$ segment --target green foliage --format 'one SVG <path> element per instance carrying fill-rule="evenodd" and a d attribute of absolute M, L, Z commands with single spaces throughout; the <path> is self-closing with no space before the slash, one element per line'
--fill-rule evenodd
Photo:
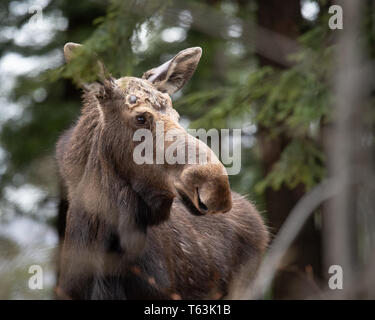
<path fill-rule="evenodd" d="M 279 161 L 275 163 L 271 172 L 260 182 L 256 186 L 256 192 L 263 193 L 268 186 L 278 190 L 284 182 L 288 187 L 293 188 L 302 183 L 308 190 L 323 179 L 325 172 L 324 165 L 324 157 L 322 152 L 313 141 L 309 141 L 305 139 L 300 139 L 296 138 L 290 142 L 282 153 Z"/>
<path fill-rule="evenodd" d="M 136 0 L 122 1 L 111 0 L 108 6 L 106 15 L 95 19 L 94 22 L 95 28 L 92 34 L 89 38 L 82 42 L 83 47 L 79 49 L 75 58 L 67 65 L 65 65 L 52 74 L 52 79 L 56 79 L 60 76 L 71 79 L 78 85 L 82 82 L 91 82 L 97 80 L 99 72 L 98 68 L 97 59 L 100 59 L 111 74 L 116 77 L 132 74 L 135 62 L 135 58 L 132 50 L 132 46 L 140 41 L 139 38 L 140 28 L 143 23 L 147 23 L 147 28 L 150 32 L 154 27 L 154 22 L 150 19 L 152 15 L 162 11 L 168 3 L 168 1 L 155 1 L 148 3 Z"/>

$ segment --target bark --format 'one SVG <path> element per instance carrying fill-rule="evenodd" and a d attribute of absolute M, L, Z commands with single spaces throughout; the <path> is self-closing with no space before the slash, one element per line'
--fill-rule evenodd
<path fill-rule="evenodd" d="M 316 227 L 312 216 L 307 222 L 288 252 L 282 266 L 275 279 L 272 292 L 272 299 L 304 298 L 318 291 L 315 278 L 321 278 L 321 249 L 320 232 Z M 294 41 L 298 38 L 301 19 L 299 0 L 292 0 L 287 2 L 274 0 L 258 0 L 257 21 L 259 26 Z M 278 190 L 266 188 L 265 195 L 268 225 L 272 234 L 277 234 L 281 226 L 295 205 L 305 192 L 304 188 L 301 184 L 292 190 L 284 185 Z M 258 136 L 262 163 L 263 163 L 265 176 L 271 171 L 273 166 L 279 159 L 283 151 L 290 141 L 286 133 L 282 133 L 277 138 L 269 139 L 269 130 L 260 126 Z M 282 42 L 269 42 L 269 50 L 273 51 L 285 61 L 290 52 L 288 46 L 284 46 Z M 259 62 L 261 66 L 272 66 L 278 68 L 285 68 L 286 63 L 281 64 L 259 54 Z M 262 46 L 265 40 L 257 36 L 257 42 L 263 41 Z"/>
<path fill-rule="evenodd" d="M 358 298 L 353 295 L 351 287 L 357 284 L 355 279 L 359 261 L 358 250 L 359 245 L 357 230 L 358 220 L 360 216 L 359 203 L 359 190 L 364 191 L 373 171 L 371 170 L 370 159 L 364 152 L 364 146 L 360 142 L 365 135 L 363 119 L 366 114 L 364 107 L 369 83 L 368 77 L 358 41 L 360 33 L 361 13 L 362 2 L 358 1 L 342 0 L 337 3 L 343 7 L 344 27 L 344 32 L 337 32 L 336 67 L 333 80 L 335 99 L 333 107 L 335 122 L 332 129 L 331 138 L 327 140 L 328 170 L 330 175 L 343 186 L 343 191 L 330 201 L 325 207 L 323 218 L 324 268 L 328 277 L 328 270 L 331 265 L 340 265 L 343 270 L 343 291 L 340 298 Z"/>

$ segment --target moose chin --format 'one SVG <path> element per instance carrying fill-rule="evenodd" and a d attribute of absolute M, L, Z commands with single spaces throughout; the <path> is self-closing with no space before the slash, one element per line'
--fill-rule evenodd
<path fill-rule="evenodd" d="M 172 59 L 158 67 L 145 72 L 141 78 L 131 77 L 115 79 L 110 76 L 102 76 L 99 82 L 83 85 L 83 105 L 79 119 L 58 141 L 56 155 L 60 173 L 67 190 L 69 204 L 57 291 L 60 298 L 75 299 L 204 299 L 241 298 L 242 291 L 251 283 L 268 243 L 268 232 L 256 208 L 243 197 L 231 191 L 225 168 L 207 145 L 189 135 L 179 123 L 179 115 L 173 107 L 170 95 L 182 88 L 193 75 L 202 54 L 201 48 L 195 47 L 181 51 Z M 133 161 L 133 152 L 139 143 L 132 138 L 138 129 L 148 129 L 153 139 L 157 140 L 155 124 L 163 121 L 165 131 L 174 130 L 184 141 L 180 148 L 195 149 L 199 144 L 199 153 L 206 161 L 192 164 L 158 162 L 139 164 Z M 65 60 L 70 62 L 79 50 L 80 45 L 68 42 L 64 48 Z M 160 144 L 153 143 L 154 154 L 160 153 Z M 165 140 L 163 145 L 167 146 L 174 142 Z"/>

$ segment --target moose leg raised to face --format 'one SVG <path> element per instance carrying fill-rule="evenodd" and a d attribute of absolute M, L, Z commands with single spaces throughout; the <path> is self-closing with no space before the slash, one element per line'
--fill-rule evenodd
<path fill-rule="evenodd" d="M 69 206 L 66 230 L 62 252 L 58 292 L 62 298 L 83 299 L 193 299 L 240 298 L 241 288 L 252 279 L 268 242 L 268 234 L 261 218 L 254 206 L 238 194 L 231 192 L 225 169 L 207 145 L 189 135 L 179 124 L 179 115 L 172 107 L 170 95 L 180 89 L 192 76 L 200 59 L 202 50 L 198 48 L 190 48 L 180 52 L 171 60 L 145 73 L 142 78 L 126 77 L 115 79 L 108 77 L 97 83 L 84 85 L 83 106 L 81 115 L 75 125 L 63 134 L 57 145 L 57 158 L 60 172 L 67 188 Z M 197 151 L 206 161 L 193 163 L 170 163 L 156 160 L 156 155 L 166 151 L 171 144 L 176 142 L 166 138 L 160 143 L 160 134 L 156 129 L 157 123 L 163 123 L 163 133 L 172 130 L 181 138 L 178 149 Z M 139 129 L 147 129 L 151 136 L 152 152 L 151 161 L 139 164 L 134 158 L 136 149 L 142 141 L 133 138 Z M 65 61 L 70 62 L 78 45 L 70 42 L 64 46 Z"/>

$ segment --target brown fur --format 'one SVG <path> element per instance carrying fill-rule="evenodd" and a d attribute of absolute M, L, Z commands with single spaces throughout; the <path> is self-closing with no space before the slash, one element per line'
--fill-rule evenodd
<path fill-rule="evenodd" d="M 150 81 L 129 77 L 105 80 L 103 84 L 93 84 L 85 87 L 84 106 L 78 122 L 61 137 L 57 145 L 57 158 L 61 175 L 67 187 L 69 206 L 58 291 L 65 297 L 77 299 L 194 299 L 230 297 L 238 273 L 242 273 L 245 265 L 249 281 L 253 276 L 268 242 L 268 233 L 255 207 L 242 197 L 230 191 L 225 169 L 208 147 L 195 139 L 183 146 L 194 149 L 197 142 L 207 160 L 207 164 L 187 165 L 151 164 L 136 165 L 132 158 L 132 153 L 136 144 L 132 139 L 134 131 L 140 126 L 135 120 L 140 113 L 148 120 L 143 125 L 155 134 L 154 125 L 156 120 L 164 122 L 166 131 L 172 128 L 184 137 L 189 135 L 178 123 L 178 113 L 173 109 L 170 97 L 162 88 L 178 88 L 187 80 L 163 67 L 162 72 L 168 71 L 155 86 Z M 184 64 L 188 67 L 187 78 L 192 76 L 194 51 L 175 59 L 174 71 L 184 72 Z M 177 78 L 179 83 L 170 83 Z"/>

